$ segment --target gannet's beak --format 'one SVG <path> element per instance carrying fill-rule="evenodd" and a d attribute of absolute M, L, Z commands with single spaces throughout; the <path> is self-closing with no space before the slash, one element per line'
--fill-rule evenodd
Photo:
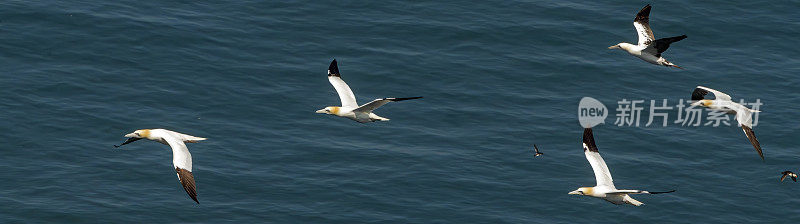
<path fill-rule="evenodd" d="M 567 194 L 574 195 L 581 195 L 582 193 L 580 191 L 576 190 L 574 191 L 572 191 Z"/>
<path fill-rule="evenodd" d="M 620 48 L 619 45 L 615 45 L 608 47 L 608 49 L 616 49 Z"/>
<path fill-rule="evenodd" d="M 327 109 L 319 109 L 321 110 L 317 110 L 316 113 L 319 113 L 325 114 L 329 113 L 325 110 Z"/>
<path fill-rule="evenodd" d="M 125 137 L 130 137 L 125 142 L 119 145 L 114 145 L 115 147 L 119 147 L 141 139 L 141 138 L 134 136 L 138 136 L 134 133 L 131 133 L 124 136 Z"/>

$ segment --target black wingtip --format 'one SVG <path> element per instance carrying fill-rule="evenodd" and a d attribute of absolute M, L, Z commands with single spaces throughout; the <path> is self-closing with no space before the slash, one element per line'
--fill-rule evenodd
<path fill-rule="evenodd" d="M 762 162 L 765 162 L 765 158 L 763 154 L 763 151 L 758 140 L 757 139 L 753 130 L 749 127 L 745 125 L 742 125 L 742 129 L 743 129 L 746 135 L 746 136 L 753 146 L 762 160 Z"/>
<path fill-rule="evenodd" d="M 419 97 L 413 97 L 397 98 L 385 98 L 388 99 L 394 102 L 399 101 L 410 100 L 424 98 L 421 96 L 417 96 Z"/>
<path fill-rule="evenodd" d="M 648 4 L 640 10 L 637 14 L 634 20 L 635 21 L 641 21 L 647 23 L 649 19 L 650 9 L 651 11 L 651 6 L 652 5 Z"/>
<path fill-rule="evenodd" d="M 128 144 L 132 142 L 140 140 L 141 138 L 132 137 L 126 140 L 126 141 L 119 145 L 114 145 L 115 148 L 119 148 L 120 146 Z"/>
<path fill-rule="evenodd" d="M 333 76 L 340 77 L 340 73 L 339 72 L 337 62 L 335 58 L 331 63 L 328 70 L 328 76 Z"/>
<path fill-rule="evenodd" d="M 651 194 L 659 194 L 668 193 L 672 193 L 676 191 L 677 190 L 669 190 L 671 191 L 656 192 L 648 192 Z"/>
<path fill-rule="evenodd" d="M 701 88 L 696 88 L 692 93 L 691 101 L 696 101 L 703 100 L 705 96 L 710 92 L 706 90 Z"/>
<path fill-rule="evenodd" d="M 584 128 L 583 141 L 584 147 L 584 151 L 588 149 L 590 151 L 594 152 L 598 152 L 598 150 L 595 144 L 595 142 L 593 138 L 593 133 L 592 128 Z"/>
<path fill-rule="evenodd" d="M 672 37 L 669 38 L 670 41 L 668 42 L 672 43 L 680 41 L 687 38 L 688 36 L 684 34 L 684 35 Z"/>

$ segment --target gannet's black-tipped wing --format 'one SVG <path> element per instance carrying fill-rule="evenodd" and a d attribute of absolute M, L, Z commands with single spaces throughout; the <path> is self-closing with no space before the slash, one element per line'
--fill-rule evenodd
<path fill-rule="evenodd" d="M 715 98 L 715 100 L 718 100 L 731 101 L 731 97 L 728 95 L 719 91 L 707 87 L 701 86 L 697 86 L 695 90 L 693 91 L 692 96 L 692 101 L 703 100 L 704 98 L 709 92 L 714 94 Z"/>
<path fill-rule="evenodd" d="M 665 52 L 670 46 L 670 44 L 684 39 L 688 37 L 686 35 L 682 35 L 680 36 L 679 36 L 664 38 L 653 41 L 644 51 L 645 51 L 654 55 L 657 57 L 661 57 L 661 53 Z"/>
<path fill-rule="evenodd" d="M 650 28 L 649 23 L 649 17 L 651 6 L 648 4 L 638 12 L 634 20 L 634 25 L 637 31 L 639 39 L 638 41 L 638 45 L 641 46 L 649 45 L 653 41 L 655 40 L 654 34 Z"/>
<path fill-rule="evenodd" d="M 187 193 L 195 202 L 199 204 L 197 197 L 196 187 L 194 178 L 191 171 L 186 170 L 179 167 L 176 167 L 176 171 L 180 182 Z"/>
<path fill-rule="evenodd" d="M 123 145 L 129 144 L 129 143 L 140 140 L 141 139 L 143 138 L 130 137 L 132 138 L 127 139 L 126 141 L 119 145 L 114 145 L 115 148 L 117 148 Z"/>
<path fill-rule="evenodd" d="M 343 107 L 348 108 L 354 108 L 358 107 L 355 96 L 350 88 L 342 79 L 338 68 L 337 61 L 334 59 L 331 63 L 328 70 L 328 77 L 329 81 L 333 86 L 336 90 L 340 98 Z"/>
<path fill-rule="evenodd" d="M 669 190 L 671 191 L 656 192 L 654 192 L 648 191 L 648 194 L 659 194 L 668 193 L 672 193 L 676 191 L 677 190 Z"/>
<path fill-rule="evenodd" d="M 745 125 L 742 125 L 742 128 L 748 139 L 756 150 L 760 157 L 764 160 L 762 149 L 759 142 L 756 137 L 753 130 L 749 127 Z"/>
<path fill-rule="evenodd" d="M 692 91 L 692 95 L 691 99 L 692 101 L 696 101 L 703 100 L 705 96 L 710 92 L 703 88 L 699 88 L 699 85 L 698 88 L 694 89 L 693 93 Z"/>
<path fill-rule="evenodd" d="M 419 97 L 397 98 L 389 98 L 377 99 L 363 105 L 354 110 L 355 111 L 363 112 L 367 113 L 372 111 L 390 102 L 402 101 L 406 100 L 419 99 L 424 97 Z"/>
<path fill-rule="evenodd" d="M 597 147 L 596 147 L 591 128 L 585 128 L 583 136 L 583 146 L 585 155 L 591 166 L 594 172 L 596 178 L 597 186 L 608 186 L 614 188 L 613 180 L 611 176 L 610 172 L 606 164 L 600 155 Z"/>
<path fill-rule="evenodd" d="M 179 181 L 187 193 L 193 200 L 199 204 L 197 197 L 196 187 L 194 178 L 192 174 L 192 158 L 190 153 L 184 142 L 184 138 L 181 133 L 165 130 L 160 132 L 164 141 L 172 148 L 173 154 L 173 167 L 175 168 Z"/>
<path fill-rule="evenodd" d="M 537 146 L 534 144 L 534 148 L 536 153 L 540 153 L 540 152 Z"/>

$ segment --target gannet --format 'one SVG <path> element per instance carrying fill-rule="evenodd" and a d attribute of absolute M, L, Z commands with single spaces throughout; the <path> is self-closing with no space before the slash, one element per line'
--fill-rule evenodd
<path fill-rule="evenodd" d="M 536 145 L 534 144 L 535 153 L 535 157 L 537 157 L 543 155 L 543 153 L 541 153 Z"/>
<path fill-rule="evenodd" d="M 637 206 L 644 204 L 636 200 L 629 196 L 629 194 L 657 194 L 674 192 L 675 190 L 660 192 L 652 192 L 640 190 L 619 190 L 615 188 L 611 174 L 606 164 L 600 155 L 597 147 L 596 147 L 591 128 L 585 128 L 583 136 L 583 147 L 585 155 L 591 166 L 594 172 L 596 180 L 596 187 L 581 187 L 576 190 L 568 193 L 571 194 L 589 196 L 603 199 L 614 204 L 631 204 Z"/>
<path fill-rule="evenodd" d="M 334 115 L 341 117 L 345 117 L 356 121 L 360 123 L 379 121 L 388 121 L 389 119 L 376 115 L 372 111 L 390 102 L 392 102 L 423 98 L 421 97 L 395 98 L 388 98 L 376 99 L 366 104 L 359 106 L 357 105 L 355 97 L 349 86 L 341 79 L 336 60 L 334 59 L 331 63 L 328 70 L 328 77 L 329 81 L 336 90 L 340 98 L 342 106 L 341 107 L 333 106 L 328 106 L 315 112 Z"/>
<path fill-rule="evenodd" d="M 656 40 L 649 25 L 649 16 L 651 7 L 648 3 L 636 16 L 633 23 L 637 31 L 639 39 L 637 45 L 626 43 L 622 43 L 609 47 L 609 49 L 622 49 L 635 56 L 643 60 L 652 64 L 670 67 L 682 68 L 668 61 L 660 55 L 669 48 L 670 44 L 687 38 L 686 35 L 664 38 Z"/>
<path fill-rule="evenodd" d="M 797 175 L 794 173 L 790 171 L 783 171 L 782 174 L 782 178 L 781 176 L 780 181 L 783 181 L 787 176 L 792 178 L 791 179 L 795 182 L 797 182 Z"/>
<path fill-rule="evenodd" d="M 197 137 L 163 129 L 142 129 L 126 135 L 124 137 L 130 138 L 119 146 L 115 145 L 117 147 L 142 139 L 147 139 L 162 143 L 171 147 L 173 154 L 173 165 L 177 174 L 179 182 L 181 183 L 184 189 L 193 200 L 198 204 L 195 182 L 192 172 L 192 158 L 185 143 L 194 143 L 207 139 L 205 138 Z"/>
<path fill-rule="evenodd" d="M 752 129 L 752 112 L 761 112 L 759 111 L 750 109 L 738 103 L 732 101 L 730 96 L 717 90 L 702 86 L 697 86 L 692 95 L 692 106 L 702 106 L 710 109 L 717 110 L 736 115 L 736 120 L 742 128 L 747 137 L 758 153 L 760 157 L 764 160 L 762 149 Z M 703 99 L 709 92 L 713 93 L 716 98 L 713 100 Z"/>

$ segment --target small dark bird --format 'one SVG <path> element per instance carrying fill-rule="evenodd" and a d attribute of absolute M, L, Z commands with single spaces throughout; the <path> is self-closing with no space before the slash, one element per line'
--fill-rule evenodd
<path fill-rule="evenodd" d="M 783 171 L 782 174 L 783 174 L 781 178 L 780 177 L 780 181 L 783 181 L 787 176 L 792 178 L 791 179 L 795 182 L 797 182 L 797 175 L 794 173 L 790 171 Z"/>
<path fill-rule="evenodd" d="M 535 153 L 535 157 L 537 157 L 543 155 L 543 153 L 541 153 L 536 145 L 534 144 Z"/>

